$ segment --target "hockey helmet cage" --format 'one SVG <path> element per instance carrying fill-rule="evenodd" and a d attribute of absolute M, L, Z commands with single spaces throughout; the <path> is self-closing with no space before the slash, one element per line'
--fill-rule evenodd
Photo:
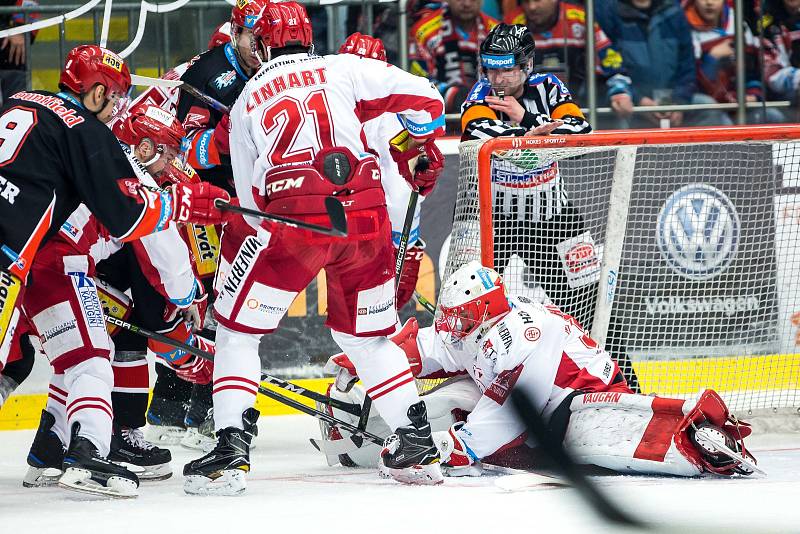
<path fill-rule="evenodd" d="M 232 27 L 232 23 L 229 21 L 220 25 L 211 36 L 207 48 L 209 50 L 224 45 L 231 42 Z"/>
<path fill-rule="evenodd" d="M 292 1 L 286 2 L 270 3 L 265 13 L 256 24 L 253 31 L 264 52 L 269 48 L 283 48 L 289 46 L 297 46 L 309 48 L 313 46 L 313 34 L 311 22 L 304 6 Z"/>
<path fill-rule="evenodd" d="M 259 19 L 264 13 L 269 3 L 268 0 L 237 0 L 231 12 L 231 18 L 230 22 L 232 26 L 231 33 L 237 27 L 249 29 L 253 29 Z"/>
<path fill-rule="evenodd" d="M 131 87 L 131 75 L 127 64 L 114 52 L 96 45 L 81 45 L 72 49 L 67 55 L 64 67 L 60 75 L 59 88 L 68 89 L 77 95 L 82 95 L 90 90 L 97 84 L 104 85 L 107 94 L 115 94 L 126 97 Z"/>
<path fill-rule="evenodd" d="M 438 310 L 435 326 L 436 331 L 447 336 L 452 341 L 458 341 L 477 331 L 483 326 L 493 325 L 510 311 L 505 285 L 500 275 L 492 269 L 483 266 L 477 261 L 471 261 L 458 269 L 443 282 L 439 299 Z"/>
<path fill-rule="evenodd" d="M 480 56 L 481 68 L 484 73 L 489 69 L 502 69 L 517 66 L 521 67 L 524 71 L 529 72 L 533 69 L 535 45 L 534 38 L 527 26 L 519 24 L 512 25 L 504 23 L 500 23 L 491 30 L 480 46 Z"/>
<path fill-rule="evenodd" d="M 349 36 L 339 49 L 339 54 L 351 54 L 386 62 L 387 60 L 385 49 L 381 39 L 356 32 Z"/>

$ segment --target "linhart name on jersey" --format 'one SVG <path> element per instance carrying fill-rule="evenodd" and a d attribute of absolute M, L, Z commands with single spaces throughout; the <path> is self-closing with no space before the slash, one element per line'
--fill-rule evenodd
<path fill-rule="evenodd" d="M 64 100 L 55 96 L 35 93 L 23 92 L 18 92 L 11 98 L 36 103 L 50 110 L 63 121 L 69 129 L 86 121 L 84 118 L 78 115 L 74 109 L 67 108 L 64 104 Z"/>
<path fill-rule="evenodd" d="M 275 96 L 289 89 L 313 86 L 327 83 L 326 67 L 318 68 L 281 74 L 267 81 L 251 92 L 246 104 L 246 110 L 248 113 L 257 107 L 263 104 Z"/>

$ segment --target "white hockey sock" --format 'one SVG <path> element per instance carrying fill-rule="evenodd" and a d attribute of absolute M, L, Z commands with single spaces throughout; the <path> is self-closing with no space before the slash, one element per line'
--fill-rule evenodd
<path fill-rule="evenodd" d="M 381 416 L 392 430 L 411 424 L 407 414 L 408 408 L 420 400 L 412 373 L 407 359 L 402 349 L 384 337 L 361 338 L 339 332 L 332 331 L 333 338 L 354 364 L 367 393 Z"/>
<path fill-rule="evenodd" d="M 111 390 L 113 383 L 113 371 L 109 360 L 101 357 L 94 357 L 67 369 L 64 375 L 64 380 L 68 391 L 66 411 L 69 431 L 75 422 L 80 422 L 79 435 L 88 439 L 96 446 L 100 454 L 105 457 L 109 454 L 112 429 L 113 412 L 111 402 Z"/>
<path fill-rule="evenodd" d="M 65 386 L 63 374 L 53 374 L 50 381 L 46 406 L 46 410 L 53 415 L 55 419 L 55 423 L 52 429 L 64 445 L 69 442 L 69 432 L 67 424 L 66 407 L 68 394 Z"/>
<path fill-rule="evenodd" d="M 261 375 L 261 363 L 258 351 L 260 336 L 252 334 L 236 332 L 219 325 L 216 336 L 216 348 L 213 378 L 213 398 L 215 430 L 220 430 L 228 427 L 243 428 L 242 413 L 247 409 L 254 406 Z"/>

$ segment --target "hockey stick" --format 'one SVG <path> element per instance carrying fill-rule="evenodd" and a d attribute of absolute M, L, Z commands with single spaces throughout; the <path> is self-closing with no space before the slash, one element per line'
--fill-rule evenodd
<path fill-rule="evenodd" d="M 607 521 L 620 526 L 644 529 L 647 525 L 623 510 L 616 504 L 608 499 L 594 484 L 590 482 L 564 448 L 563 443 L 549 432 L 544 421 L 541 416 L 533 406 L 528 396 L 517 387 L 510 393 L 513 405 L 519 417 L 536 440 L 541 449 L 563 473 L 564 477 L 596 512 Z"/>
<path fill-rule="evenodd" d="M 225 105 L 189 84 L 180 80 L 169 80 L 161 78 L 155 78 L 137 75 L 133 74 L 131 78 L 133 85 L 152 87 L 177 88 L 193 96 L 199 100 L 205 103 L 214 109 L 224 114 L 229 114 L 229 107 Z"/>
<path fill-rule="evenodd" d="M 361 416 L 361 408 L 358 404 L 345 402 L 307 389 L 295 384 L 262 372 L 261 380 L 301 396 L 324 403 L 355 416 Z M 214 355 L 208 352 L 164 335 L 110 316 L 104 316 L 107 322 L 137 334 L 175 347 L 204 359 L 214 361 Z M 272 397 L 271 391 L 259 385 L 259 392 L 283 403 L 281 399 L 292 400 L 276 393 L 280 398 Z M 304 405 L 297 403 L 305 409 L 311 409 Z M 295 407 L 292 403 L 288 405 Z"/>
<path fill-rule="evenodd" d="M 335 198 L 331 196 L 325 198 L 325 203 L 326 211 L 331 223 L 331 228 L 309 223 L 290 218 L 263 212 L 239 206 L 232 205 L 220 199 L 215 200 L 215 205 L 218 209 L 269 220 L 327 235 L 337 237 L 347 237 L 348 234 L 346 216 L 342 204 Z"/>

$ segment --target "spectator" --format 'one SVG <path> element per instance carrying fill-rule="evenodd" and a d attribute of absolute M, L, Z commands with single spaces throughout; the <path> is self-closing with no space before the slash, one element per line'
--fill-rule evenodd
<path fill-rule="evenodd" d="M 419 18 L 411 28 L 411 72 L 418 75 L 428 77 L 436 86 L 444 98 L 446 112 L 458 112 L 470 89 L 478 79 L 477 59 L 479 46 L 491 29 L 496 25 L 497 21 L 481 12 L 482 0 L 448 0 L 439 7 L 429 7 L 421 10 Z"/>
<path fill-rule="evenodd" d="M 536 45 L 536 55 L 537 71 L 554 73 L 571 88 L 578 101 L 586 102 L 585 74 L 586 70 L 586 33 L 585 10 L 582 6 L 560 0 L 520 0 L 519 6 L 505 17 L 505 23 L 526 25 L 533 35 Z M 633 107 L 630 88 L 630 79 L 622 73 L 622 56 L 611 47 L 611 42 L 596 23 L 595 28 L 595 48 L 597 52 L 597 73 L 607 88 L 606 95 L 611 105 L 617 112 L 627 116 L 632 112 Z"/>
<path fill-rule="evenodd" d="M 27 89 L 27 45 L 35 40 L 36 31 L 23 34 L 19 34 L 0 39 L 0 104 L 6 99 L 16 93 Z M 0 29 L 3 30 L 26 24 L 38 19 L 38 14 L 32 13 L 27 14 L 20 12 L 12 14 L 0 14 Z M 0 6 L 6 7 L 11 6 L 27 7 L 38 6 L 37 2 L 33 0 L 0 0 Z"/>
<path fill-rule="evenodd" d="M 615 49 L 622 54 L 626 71 L 632 80 L 633 96 L 635 105 L 700 104 L 715 104 L 714 98 L 696 91 L 696 76 L 692 43 L 691 30 L 681 7 L 675 0 L 597 0 L 597 21 L 611 40 Z M 641 113 L 634 116 L 629 124 L 634 127 L 733 124 L 727 114 L 718 110 L 703 110 L 684 113 L 678 111 L 663 113 Z M 624 120 L 624 115 L 617 112 L 618 117 Z"/>
<path fill-rule="evenodd" d="M 695 57 L 697 61 L 697 77 L 699 89 L 721 103 L 737 103 L 736 88 L 736 71 L 734 41 L 736 31 L 733 8 L 726 4 L 726 0 L 684 0 L 684 10 L 688 21 L 692 29 Z M 764 101 L 759 64 L 759 46 L 748 25 L 743 23 L 746 65 L 746 102 Z M 783 122 L 783 117 L 780 111 L 774 108 L 750 108 L 747 113 L 747 123 L 768 123 Z"/>
<path fill-rule="evenodd" d="M 765 44 L 768 48 L 764 54 L 766 84 L 772 95 L 781 99 L 797 101 L 798 89 L 800 85 L 800 0 L 776 0 L 767 4 L 762 20 Z"/>

